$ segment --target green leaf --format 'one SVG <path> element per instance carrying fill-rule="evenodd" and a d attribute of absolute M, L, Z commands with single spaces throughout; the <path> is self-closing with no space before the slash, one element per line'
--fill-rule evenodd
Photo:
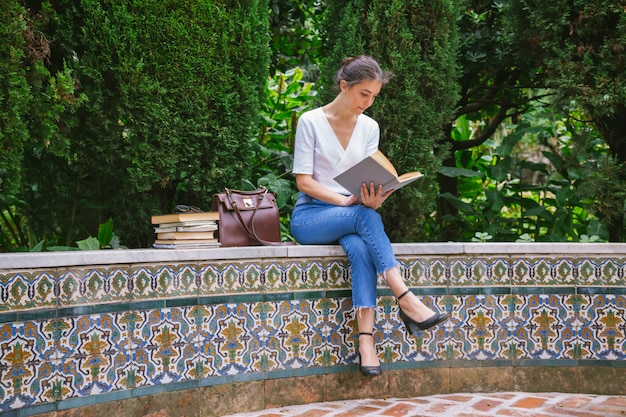
<path fill-rule="evenodd" d="M 452 136 L 454 140 L 468 140 L 471 138 L 472 132 L 469 121 L 465 115 L 461 115 L 454 123 L 454 128 L 452 131 Z"/>
<path fill-rule="evenodd" d="M 559 172 L 563 167 L 564 163 L 562 157 L 556 153 L 547 151 L 542 151 L 542 153 L 552 164 Z"/>
<path fill-rule="evenodd" d="M 80 250 L 80 249 L 76 247 L 66 246 L 48 246 L 50 247 L 46 247 L 46 251 L 76 251 Z"/>
<path fill-rule="evenodd" d="M 491 167 L 491 176 L 497 181 L 502 182 L 506 180 L 511 169 L 512 161 L 511 157 L 506 157 L 501 159 L 497 164 Z"/>
<path fill-rule="evenodd" d="M 547 166 L 545 163 L 536 163 L 528 161 L 522 161 L 520 165 L 522 169 L 523 168 L 531 171 L 544 173 L 548 175 Z"/>
<path fill-rule="evenodd" d="M 93 237 L 88 237 L 88 238 L 76 242 L 80 250 L 99 250 L 100 248 L 100 244 L 97 238 Z"/>
<path fill-rule="evenodd" d="M 44 240 L 40 240 L 30 251 L 31 252 L 40 252 L 43 250 L 44 244 Z"/>
<path fill-rule="evenodd" d="M 553 217 L 553 214 L 544 207 L 543 206 L 539 206 L 539 207 L 532 208 L 528 210 L 524 211 L 524 217 L 535 216 L 541 217 L 542 218 L 548 221 L 552 221 Z"/>
<path fill-rule="evenodd" d="M 568 203 L 575 195 L 574 191 L 568 188 L 559 188 L 556 193 L 556 202 L 559 207 L 565 207 L 569 204 Z"/>
<path fill-rule="evenodd" d="M 467 169 L 451 167 L 440 167 L 437 171 L 441 174 L 452 178 L 461 177 L 479 177 L 484 179 L 485 175 L 484 173 Z"/>
<path fill-rule="evenodd" d="M 113 235 L 113 222 L 112 218 L 108 218 L 110 219 L 105 223 L 100 224 L 99 228 L 98 237 L 98 241 L 101 247 L 105 247 L 109 246 Z"/>
<path fill-rule="evenodd" d="M 287 180 L 277 177 L 274 173 L 266 175 L 260 178 L 258 182 L 259 186 L 265 186 L 272 192 L 276 195 L 276 202 L 279 209 L 285 206 L 290 199 L 292 194 L 291 182 Z"/>
<path fill-rule="evenodd" d="M 519 141 L 523 139 L 526 134 L 538 133 L 543 131 L 545 129 L 542 127 L 531 127 L 527 124 L 522 124 L 512 133 L 506 136 L 503 140 L 502 144 L 497 147 L 497 153 L 505 157 L 510 155 L 514 147 Z"/>
<path fill-rule="evenodd" d="M 472 212 L 473 211 L 473 207 L 469 204 L 465 203 L 455 196 L 449 193 L 446 193 L 439 195 L 444 198 L 451 204 L 456 208 L 462 211 L 468 212 Z"/>
<path fill-rule="evenodd" d="M 587 234 L 591 236 L 598 236 L 599 240 L 608 241 L 609 237 L 609 232 L 607 226 L 603 224 L 597 220 L 592 220 L 589 224 L 587 230 Z"/>
<path fill-rule="evenodd" d="M 487 200 L 490 205 L 491 210 L 495 213 L 499 213 L 504 205 L 503 196 L 501 192 L 496 190 L 488 190 L 486 193 Z"/>

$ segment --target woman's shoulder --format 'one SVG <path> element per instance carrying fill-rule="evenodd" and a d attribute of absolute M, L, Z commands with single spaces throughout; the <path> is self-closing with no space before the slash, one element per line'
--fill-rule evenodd
<path fill-rule="evenodd" d="M 305 121 L 309 120 L 313 121 L 318 120 L 323 117 L 325 117 L 322 107 L 318 107 L 311 110 L 309 110 L 303 113 L 299 118 L 300 120 Z"/>
<path fill-rule="evenodd" d="M 361 125 L 366 128 L 378 128 L 378 123 L 376 120 L 369 116 L 363 113 L 359 115 L 359 119 L 358 120 Z"/>

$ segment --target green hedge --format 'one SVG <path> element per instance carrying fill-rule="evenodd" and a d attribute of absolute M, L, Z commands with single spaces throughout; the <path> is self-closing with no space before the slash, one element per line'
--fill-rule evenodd
<path fill-rule="evenodd" d="M 255 134 L 269 58 L 266 0 L 244 2 L 217 0 L 184 1 L 96 0 L 58 0 L 51 4 L 47 29 L 52 41 L 51 70 L 73 75 L 77 91 L 84 99 L 77 108 L 65 112 L 57 125 L 68 145 L 63 152 L 26 152 L 22 195 L 30 209 L 31 225 L 37 236 L 63 235 L 66 245 L 97 231 L 97 226 L 111 217 L 123 244 L 129 247 L 149 247 L 153 238 L 150 215 L 171 212 L 176 204 L 187 203 L 210 209 L 212 194 L 226 187 L 236 187 L 250 174 L 251 140 Z"/>
<path fill-rule="evenodd" d="M 11 197 L 16 195 L 19 189 L 21 170 L 21 163 L 23 152 L 23 145 L 28 136 L 25 119 L 30 100 L 28 84 L 23 66 L 25 41 L 23 34 L 25 27 L 24 17 L 25 12 L 24 8 L 13 0 L 0 0 L 0 52 L 0 123 L 1 127 L 0 132 L 0 195 L 5 205 Z"/>

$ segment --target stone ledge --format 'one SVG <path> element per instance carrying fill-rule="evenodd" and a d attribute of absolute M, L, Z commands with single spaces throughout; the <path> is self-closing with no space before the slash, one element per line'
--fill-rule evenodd
<path fill-rule="evenodd" d="M 345 256 L 343 249 L 337 245 L 298 245 L 289 247 L 271 246 L 191 249 L 142 249 L 25 253 L 14 253 L 0 254 L 0 270 L 92 265 L 104 265 L 217 260 L 314 257 L 330 257 Z M 423 256 L 474 255 L 479 254 L 486 257 L 508 255 L 531 255 L 557 257 L 561 255 L 579 254 L 585 257 L 613 255 L 617 254 L 626 256 L 626 243 L 455 243 L 400 243 L 392 244 L 397 256 L 419 255 Z"/>

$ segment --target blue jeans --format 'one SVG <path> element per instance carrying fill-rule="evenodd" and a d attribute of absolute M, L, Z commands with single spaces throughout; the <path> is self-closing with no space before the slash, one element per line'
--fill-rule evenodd
<path fill-rule="evenodd" d="M 362 205 L 356 205 L 345 207 L 337 206 L 314 199 L 301 192 L 291 217 L 290 228 L 293 236 L 300 244 L 328 244 L 339 243 L 346 252 L 351 267 L 353 305 L 357 308 L 370 308 L 376 306 L 376 299 L 377 279 L 378 275 L 398 265 L 391 243 L 385 232 L 381 217 L 375 210 Z"/>

